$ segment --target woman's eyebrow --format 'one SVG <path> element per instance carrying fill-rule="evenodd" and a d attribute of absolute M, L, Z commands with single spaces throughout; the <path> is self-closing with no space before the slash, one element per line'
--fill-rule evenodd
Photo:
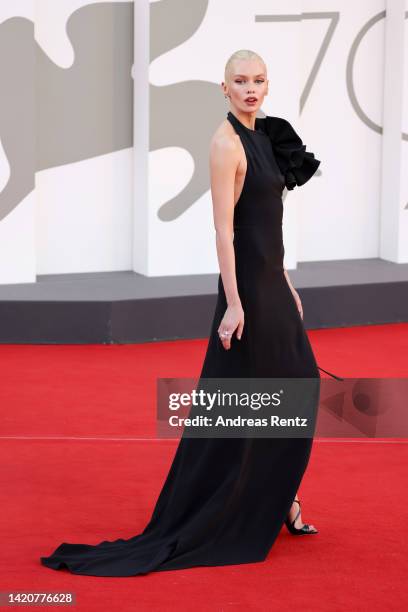
<path fill-rule="evenodd" d="M 245 77 L 247 77 L 247 75 L 239 74 L 235 74 L 234 77 L 240 76 Z M 256 77 L 261 76 L 265 76 L 265 74 L 264 73 L 260 73 L 260 74 L 254 76 Z"/>

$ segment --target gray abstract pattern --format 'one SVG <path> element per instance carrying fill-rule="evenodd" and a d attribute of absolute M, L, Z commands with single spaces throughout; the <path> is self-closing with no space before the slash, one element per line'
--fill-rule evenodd
<path fill-rule="evenodd" d="M 133 60 L 133 2 L 88 5 L 75 11 L 67 22 L 67 34 L 76 53 L 73 66 L 65 70 L 56 65 L 35 41 L 33 22 L 23 18 L 11 18 L 0 25 L 0 77 L 2 85 L 0 100 L 0 136 L 10 167 L 10 179 L 0 195 L 0 220 L 10 213 L 33 188 L 35 171 L 79 161 L 133 146 L 133 81 L 131 75 Z"/>

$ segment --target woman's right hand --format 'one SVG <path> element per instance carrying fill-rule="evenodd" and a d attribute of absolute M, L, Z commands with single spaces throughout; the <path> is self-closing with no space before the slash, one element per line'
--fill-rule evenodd
<path fill-rule="evenodd" d="M 235 305 L 229 305 L 226 311 L 218 329 L 219 338 L 225 350 L 229 350 L 231 346 L 231 339 L 233 334 L 237 329 L 236 333 L 237 339 L 241 339 L 244 325 L 244 312 L 241 304 L 237 304 Z"/>

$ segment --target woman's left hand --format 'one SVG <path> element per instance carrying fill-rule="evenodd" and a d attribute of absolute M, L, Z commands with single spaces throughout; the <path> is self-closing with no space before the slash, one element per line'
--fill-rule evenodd
<path fill-rule="evenodd" d="M 303 309 L 301 300 L 297 291 L 293 289 L 292 290 L 292 294 L 294 298 L 299 312 L 302 319 L 303 321 Z"/>

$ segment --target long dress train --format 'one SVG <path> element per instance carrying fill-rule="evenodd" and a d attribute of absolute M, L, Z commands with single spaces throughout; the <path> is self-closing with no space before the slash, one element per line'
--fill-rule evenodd
<path fill-rule="evenodd" d="M 39 558 L 43 565 L 56 570 L 66 567 L 71 573 L 98 576 L 131 576 L 150 572 L 201 566 L 213 566 L 264 561 L 278 534 L 296 494 L 309 460 L 313 438 L 191 438 L 182 436 L 149 522 L 143 532 L 128 539 L 106 540 L 96 545 L 62 542 L 51 555 Z M 256 119 L 255 130 L 245 127 L 231 111 L 226 115 L 241 140 L 247 159 L 247 169 L 242 191 L 234 211 L 234 245 L 238 288 L 245 315 L 245 324 L 241 341 L 233 335 L 230 350 L 223 349 L 217 331 L 227 306 L 221 275 L 218 279 L 218 296 L 201 378 L 286 377 L 320 378 L 317 364 L 300 315 L 285 277 L 283 267 L 284 246 L 282 237 L 283 189 L 302 185 L 312 177 L 320 163 L 305 147 L 289 122 L 282 118 L 269 116 Z"/>

